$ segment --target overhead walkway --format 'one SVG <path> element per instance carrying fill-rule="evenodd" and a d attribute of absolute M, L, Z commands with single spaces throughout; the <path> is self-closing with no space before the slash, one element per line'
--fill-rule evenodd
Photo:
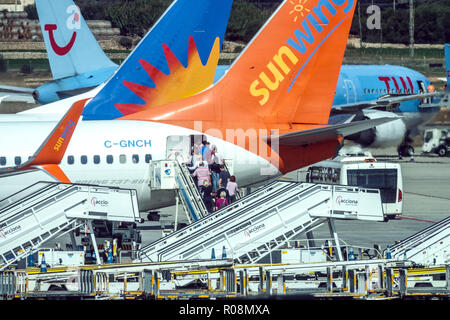
<path fill-rule="evenodd" d="M 139 213 L 136 190 L 132 190 L 85 185 L 53 183 L 41 182 L 33 185 L 7 198 L 0 201 L 0 270 L 4 269 L 13 263 L 37 251 L 44 242 L 53 239 L 94 220 L 106 220 L 111 221 L 134 222 L 139 220 Z"/>
<path fill-rule="evenodd" d="M 442 220 L 397 243 L 390 248 L 392 258 L 399 260 L 409 260 L 422 265 L 429 265 L 448 264 L 450 260 L 450 216 Z"/>
<path fill-rule="evenodd" d="M 299 234 L 305 232 L 327 221 L 339 219 L 383 221 L 383 213 L 379 190 L 333 185 L 320 185 L 308 183 L 296 183 L 285 181 L 275 181 L 238 200 L 234 203 L 199 220 L 186 227 L 148 245 L 138 250 L 136 262 L 205 259 L 210 259 L 214 255 L 218 258 L 224 257 L 231 258 L 240 263 L 255 263 L 273 250 L 279 248 Z"/>

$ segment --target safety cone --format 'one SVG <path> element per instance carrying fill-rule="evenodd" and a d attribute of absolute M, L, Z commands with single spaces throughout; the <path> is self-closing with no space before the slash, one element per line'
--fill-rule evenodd
<path fill-rule="evenodd" d="M 354 252 L 352 246 L 350 246 L 349 250 L 349 254 L 348 258 L 349 262 L 351 260 L 355 260 Z"/>
<path fill-rule="evenodd" d="M 222 259 L 227 259 L 226 249 L 224 245 L 223 247 L 222 254 Z"/>
<path fill-rule="evenodd" d="M 33 254 L 30 254 L 28 258 L 28 267 L 32 267 L 36 266 L 34 264 L 34 259 Z"/>
<path fill-rule="evenodd" d="M 42 254 L 41 264 L 40 271 L 41 272 L 47 272 L 47 267 L 45 259 L 45 254 Z"/>
<path fill-rule="evenodd" d="M 392 258 L 390 250 L 390 246 L 388 245 L 387 244 L 386 251 L 386 257 L 387 259 L 391 259 Z"/>
<path fill-rule="evenodd" d="M 212 260 L 216 259 L 215 254 L 215 250 L 213 247 L 211 253 L 211 258 Z"/>

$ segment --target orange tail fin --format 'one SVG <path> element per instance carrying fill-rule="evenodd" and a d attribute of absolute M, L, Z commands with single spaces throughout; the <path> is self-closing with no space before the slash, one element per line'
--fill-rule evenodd
<path fill-rule="evenodd" d="M 223 79 L 221 95 L 228 97 L 240 97 L 232 100 L 240 104 L 239 108 L 249 109 L 269 123 L 278 123 L 283 122 L 294 123 L 327 124 L 328 120 L 353 15 L 354 0 L 291 0 L 285 2 L 278 10 L 262 31 L 256 36 L 247 49 L 231 68 L 227 78 Z"/>

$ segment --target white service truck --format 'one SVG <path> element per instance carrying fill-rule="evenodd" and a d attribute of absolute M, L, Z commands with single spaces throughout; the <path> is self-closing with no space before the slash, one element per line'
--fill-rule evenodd
<path fill-rule="evenodd" d="M 424 135 L 424 142 L 422 148 L 422 153 L 435 153 L 442 157 L 447 156 L 445 155 L 450 155 L 450 138 L 449 133 L 447 129 L 442 129 L 434 128 L 425 130 Z"/>

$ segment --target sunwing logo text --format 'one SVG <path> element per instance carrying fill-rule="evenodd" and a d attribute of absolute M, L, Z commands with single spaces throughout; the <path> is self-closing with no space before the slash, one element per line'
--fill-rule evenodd
<path fill-rule="evenodd" d="M 66 138 L 68 134 L 72 132 L 75 128 L 76 124 L 74 121 L 70 120 L 69 121 L 61 135 L 58 139 L 54 147 L 55 152 L 56 151 L 59 151 L 60 149 L 64 144 Z"/>
<path fill-rule="evenodd" d="M 296 22 L 299 16 L 303 17 L 305 13 L 308 13 L 301 23 L 302 32 L 299 28 L 294 30 L 294 38 L 289 38 L 286 42 L 288 46 L 284 45 L 279 48 L 278 52 L 267 65 L 267 69 L 271 72 L 271 77 L 265 72 L 261 72 L 258 80 L 253 81 L 250 86 L 250 94 L 259 98 L 259 103 L 262 107 L 269 101 L 271 92 L 276 91 L 285 77 L 291 73 L 292 69 L 299 61 L 298 55 L 292 49 L 303 55 L 309 55 L 313 54 L 314 48 L 320 44 L 318 40 L 320 38 L 314 36 L 312 29 L 313 27 L 319 35 L 330 22 L 329 18 L 324 14 L 324 9 L 334 17 L 338 14 L 337 9 L 342 9 L 343 13 L 348 13 L 352 9 L 354 4 L 354 0 L 319 0 L 317 5 L 311 10 L 305 7 L 308 1 L 304 1 L 299 3 L 291 2 L 295 7 L 290 11 L 291 15 L 295 13 L 294 23 Z M 310 43 L 309 47 L 305 42 Z"/>

